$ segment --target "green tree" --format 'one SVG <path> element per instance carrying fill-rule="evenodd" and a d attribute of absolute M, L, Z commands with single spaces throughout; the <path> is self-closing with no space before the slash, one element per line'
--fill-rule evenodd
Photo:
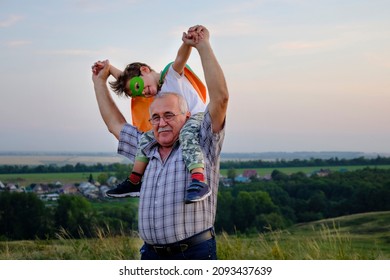
<path fill-rule="evenodd" d="M 97 178 L 97 181 L 102 185 L 108 184 L 107 183 L 107 181 L 110 176 L 109 173 L 100 173 Z"/>
<path fill-rule="evenodd" d="M 10 239 L 18 240 L 23 239 L 28 239 L 41 238 L 50 234 L 49 219 L 50 211 L 46 209 L 43 202 L 33 193 L 20 193 L 0 192 L 0 234 Z"/>
<path fill-rule="evenodd" d="M 223 191 L 218 193 L 218 205 L 216 219 L 215 227 L 217 231 L 221 231 L 232 232 L 234 229 L 234 224 L 232 215 L 232 211 L 234 203 L 234 199 L 230 191 Z"/>
<path fill-rule="evenodd" d="M 237 175 L 237 173 L 235 169 L 233 168 L 229 168 L 227 172 L 227 177 L 232 180 L 233 184 L 235 180 L 235 178 Z"/>
<path fill-rule="evenodd" d="M 132 166 L 131 164 L 127 165 L 121 164 L 117 164 L 116 166 L 115 177 L 119 180 L 123 180 L 127 178 L 131 172 L 132 168 Z"/>
<path fill-rule="evenodd" d="M 92 225 L 94 225 L 94 216 L 92 208 L 90 202 L 83 197 L 75 195 L 76 196 L 68 195 L 61 195 L 58 201 L 58 205 L 55 212 L 55 222 L 57 229 L 66 229 L 67 233 L 76 238 L 83 237 L 88 237 L 92 236 Z"/>
<path fill-rule="evenodd" d="M 273 170 L 273 172 L 271 174 L 272 179 L 276 181 L 287 181 L 289 180 L 289 176 L 286 174 L 278 170 Z"/>
<path fill-rule="evenodd" d="M 232 217 L 237 230 L 244 232 L 251 227 L 254 219 L 256 215 L 256 203 L 251 193 L 244 191 L 238 193 L 238 195 L 234 202 L 233 209 Z"/>

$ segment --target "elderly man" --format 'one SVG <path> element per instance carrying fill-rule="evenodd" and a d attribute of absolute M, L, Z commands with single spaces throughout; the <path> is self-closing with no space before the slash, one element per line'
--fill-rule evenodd
<path fill-rule="evenodd" d="M 212 189 L 212 195 L 202 201 L 191 204 L 185 204 L 185 188 L 189 183 L 190 175 L 183 161 L 179 138 L 179 132 L 190 115 L 185 101 L 182 96 L 176 93 L 158 93 L 150 107 L 150 120 L 156 140 L 143 150 L 150 160 L 144 176 L 140 195 L 139 214 L 139 234 L 145 242 L 141 249 L 141 259 L 216 259 L 216 243 L 213 228 L 215 219 L 219 178 L 219 166 L 220 154 L 224 137 L 225 120 L 229 95 L 223 72 L 212 50 L 209 39 L 209 32 L 205 27 L 197 25 L 189 29 L 183 40 L 197 49 L 200 56 L 210 100 L 205 112 L 204 119 L 201 125 L 200 136 L 201 149 L 204 155 L 207 183 Z M 140 133 L 136 128 L 127 123 L 112 99 L 107 86 L 110 65 L 107 60 L 100 71 L 93 71 L 93 79 L 96 96 L 102 117 L 111 133 L 119 140 L 118 153 L 134 160 Z"/>

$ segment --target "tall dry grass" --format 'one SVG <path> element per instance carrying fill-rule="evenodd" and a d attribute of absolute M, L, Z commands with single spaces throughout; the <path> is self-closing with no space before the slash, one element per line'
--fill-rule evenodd
<path fill-rule="evenodd" d="M 375 241 L 365 238 L 363 243 L 355 241 L 354 236 L 339 229 L 335 223 L 331 226 L 324 223 L 319 226 L 303 229 L 289 231 L 283 230 L 269 230 L 268 232 L 249 237 L 238 234 L 230 235 L 223 233 L 217 235 L 217 252 L 219 260 L 353 260 L 390 259 L 390 255 L 386 255 L 376 243 Z M 123 233 L 119 235 L 112 235 L 109 228 L 96 228 L 96 238 L 90 239 L 85 238 L 76 239 L 69 235 L 64 229 L 57 234 L 57 239 L 49 240 L 21 241 L 0 241 L 0 259 L 27 260 L 136 260 L 140 258 L 139 249 L 143 242 L 135 233 Z"/>

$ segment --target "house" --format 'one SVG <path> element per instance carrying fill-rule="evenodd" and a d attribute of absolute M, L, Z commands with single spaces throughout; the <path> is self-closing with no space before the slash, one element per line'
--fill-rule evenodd
<path fill-rule="evenodd" d="M 320 177 L 324 177 L 328 176 L 331 172 L 331 170 L 327 169 L 321 169 L 316 171 L 315 170 L 312 174 L 312 175 L 316 175 Z"/>
<path fill-rule="evenodd" d="M 49 187 L 46 185 L 40 184 L 36 184 L 32 189 L 32 191 L 38 195 L 46 193 L 49 191 Z"/>
<path fill-rule="evenodd" d="M 118 182 L 117 178 L 114 176 L 112 176 L 108 178 L 107 181 L 107 185 L 111 187 L 115 186 Z"/>
<path fill-rule="evenodd" d="M 5 190 L 7 190 L 11 192 L 21 192 L 21 191 L 18 186 L 12 183 L 8 183 L 5 187 Z"/>
<path fill-rule="evenodd" d="M 83 182 L 79 185 L 78 189 L 83 195 L 89 198 L 97 198 L 99 194 L 99 188 L 89 182 Z"/>
<path fill-rule="evenodd" d="M 48 194 L 43 194 L 39 196 L 41 200 L 48 201 L 56 201 L 58 200 L 60 195 L 57 193 L 50 193 Z"/>
<path fill-rule="evenodd" d="M 72 184 L 66 184 L 68 185 L 64 185 L 60 190 L 60 193 L 67 194 L 74 194 L 78 192 L 78 191 L 77 187 Z"/>
<path fill-rule="evenodd" d="M 225 187 L 230 187 L 234 184 L 233 183 L 232 179 L 224 177 L 220 179 L 221 184 Z"/>
<path fill-rule="evenodd" d="M 265 174 L 262 178 L 262 180 L 267 181 L 271 181 L 272 179 L 272 175 L 270 174 Z"/>
<path fill-rule="evenodd" d="M 239 175 L 235 177 L 234 180 L 235 182 L 242 183 L 249 183 L 250 181 L 250 179 L 246 177 L 243 176 L 243 175 Z"/>
<path fill-rule="evenodd" d="M 257 171 L 255 170 L 244 170 L 243 175 L 243 177 L 250 178 L 248 179 L 253 178 L 257 178 L 258 176 Z"/>

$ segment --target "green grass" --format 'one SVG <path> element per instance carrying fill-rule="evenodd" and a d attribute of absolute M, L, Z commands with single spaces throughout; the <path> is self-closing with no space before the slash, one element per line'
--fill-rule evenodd
<path fill-rule="evenodd" d="M 248 238 L 244 237 L 238 235 L 234 236 L 223 234 L 219 237 L 218 248 L 219 259 L 231 259 L 238 260 L 242 259 L 299 260 L 363 260 L 390 259 L 390 212 L 374 212 L 347 216 L 343 217 L 296 225 L 287 230 L 279 231 L 273 231 Z"/>
<path fill-rule="evenodd" d="M 90 174 L 92 175 L 95 180 L 101 172 L 80 172 L 78 173 L 42 173 L 20 174 L 0 174 L 0 179 L 3 183 L 8 182 L 17 183 L 23 186 L 27 186 L 33 183 L 54 183 L 58 181 L 64 184 L 73 183 L 78 183 L 88 181 Z"/>
<path fill-rule="evenodd" d="M 217 246 L 218 258 L 222 260 L 345 260 L 365 260 L 390 259 L 390 211 L 386 212 L 379 212 L 359 214 L 296 225 L 286 230 L 272 230 L 252 236 L 230 235 L 223 233 L 217 235 Z M 118 236 L 113 236 L 108 228 L 104 229 L 96 229 L 98 237 L 93 239 L 74 239 L 65 232 L 60 232 L 55 240 L 15 241 L 0 241 L 0 259 L 17 260 L 65 259 L 78 260 L 90 259 L 113 260 L 139 259 L 139 249 L 143 242 L 134 234 L 123 233 Z"/>

